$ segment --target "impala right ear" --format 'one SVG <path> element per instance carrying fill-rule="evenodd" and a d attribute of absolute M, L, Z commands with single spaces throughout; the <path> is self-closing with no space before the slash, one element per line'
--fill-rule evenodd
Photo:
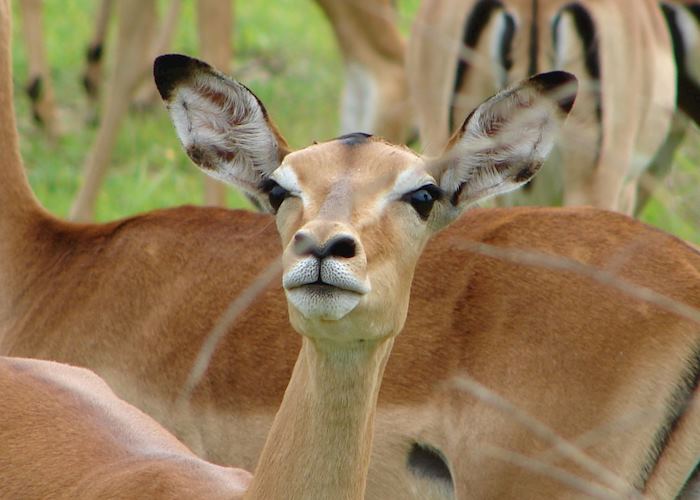
<path fill-rule="evenodd" d="M 454 217 L 466 207 L 488 197 L 508 192 L 525 184 L 537 173 L 555 144 L 558 133 L 574 104 L 578 86 L 575 76 L 558 70 L 533 76 L 495 95 L 476 108 L 450 140 L 443 155 L 431 163 L 429 169 L 450 201 L 453 208 L 451 212 Z"/>
<path fill-rule="evenodd" d="M 265 197 L 261 196 L 260 185 L 280 164 L 282 160 L 290 151 L 286 142 L 270 119 L 262 103 L 248 88 L 218 72 L 202 61 L 182 55 L 170 54 L 159 56 L 154 63 L 154 79 L 160 94 L 166 104 L 178 136 L 189 157 L 207 174 L 237 186 L 267 203 Z"/>

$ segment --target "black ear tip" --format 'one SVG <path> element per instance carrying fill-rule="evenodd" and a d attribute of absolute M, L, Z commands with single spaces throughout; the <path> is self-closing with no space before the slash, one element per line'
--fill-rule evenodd
<path fill-rule="evenodd" d="M 561 110 L 566 113 L 570 112 L 574 104 L 578 88 L 578 80 L 573 74 L 562 71 L 551 71 L 553 72 L 541 73 L 530 78 L 530 82 L 538 87 L 540 91 L 546 94 L 550 94 L 557 102 Z"/>
<path fill-rule="evenodd" d="M 550 71 L 552 72 L 541 73 L 533 76 L 530 80 L 538 85 L 543 91 L 547 92 L 555 89 L 558 87 L 566 85 L 577 85 L 577 79 L 573 74 L 563 71 Z"/>
<path fill-rule="evenodd" d="M 154 62 L 153 69 L 153 73 L 156 86 L 163 100 L 169 100 L 174 89 L 182 82 L 186 80 L 192 75 L 195 70 L 209 67 L 206 63 L 190 57 L 180 54 L 166 54 L 157 57 Z"/>

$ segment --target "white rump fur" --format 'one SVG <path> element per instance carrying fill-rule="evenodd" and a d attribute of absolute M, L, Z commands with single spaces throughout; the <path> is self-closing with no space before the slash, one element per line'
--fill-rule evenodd
<path fill-rule="evenodd" d="M 462 135 L 439 161 L 445 164 L 439 187 L 450 194 L 462 189 L 459 198 L 460 204 L 466 205 L 516 189 L 526 183 L 535 174 L 551 151 L 556 141 L 557 132 L 563 121 L 564 115 L 551 98 L 545 98 L 527 83 L 500 93 L 481 104 L 465 122 Z"/>
<path fill-rule="evenodd" d="M 279 146 L 276 136 L 269 127 L 259 103 L 253 94 L 242 85 L 219 74 L 200 72 L 187 82 L 179 85 L 169 103 L 168 108 L 178 136 L 186 150 L 207 174 L 224 181 L 235 184 L 253 193 L 257 193 L 260 181 L 271 173 L 279 165 Z M 206 95 L 213 95 L 220 99 L 211 99 Z"/>

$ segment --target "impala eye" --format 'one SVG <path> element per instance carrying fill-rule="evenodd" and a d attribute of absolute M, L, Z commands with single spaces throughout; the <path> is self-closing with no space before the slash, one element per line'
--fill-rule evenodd
<path fill-rule="evenodd" d="M 441 190 L 436 186 L 432 184 L 428 184 L 416 190 L 406 194 L 402 198 L 402 200 L 411 204 L 412 206 L 423 220 L 428 218 L 435 202 L 441 197 Z"/>
<path fill-rule="evenodd" d="M 269 178 L 262 187 L 262 191 L 267 192 L 269 202 L 274 212 L 277 212 L 279 208 L 285 199 L 290 195 L 289 191 L 284 188 L 274 181 Z"/>

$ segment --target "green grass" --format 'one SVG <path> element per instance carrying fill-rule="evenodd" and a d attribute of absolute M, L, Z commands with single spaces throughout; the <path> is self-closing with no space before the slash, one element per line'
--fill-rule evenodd
<path fill-rule="evenodd" d="M 292 146 L 297 147 L 334 136 L 337 130 L 339 93 L 342 85 L 342 65 L 331 30 L 318 7 L 309 0 L 277 0 L 274 5 L 263 1 L 236 2 L 234 47 L 235 57 L 233 74 L 253 89 L 264 102 Z M 45 2 L 45 35 L 64 135 L 53 144 L 31 120 L 28 102 L 23 92 L 27 71 L 16 1 L 14 31 L 14 79 L 22 152 L 32 186 L 42 203 L 53 213 L 65 217 L 77 190 L 82 166 L 95 134 L 94 126 L 87 122 L 88 110 L 80 82 L 85 47 L 90 34 L 97 1 L 68 0 L 64 2 Z M 108 220 L 156 208 L 189 203 L 198 204 L 202 199 L 201 174 L 194 168 L 181 150 L 164 109 L 159 106 L 148 112 L 132 112 L 122 126 L 110 169 L 98 200 L 97 220 Z M 700 243 L 700 153 L 698 134 L 694 133 L 679 153 L 672 173 L 664 183 L 663 193 L 648 204 L 642 219 L 688 240 Z M 188 0 L 184 4 L 173 51 L 197 55 L 193 2 Z M 402 27 L 406 33 L 419 0 L 400 1 Z M 230 207 L 248 206 L 244 198 L 232 190 L 228 200 Z"/>
<path fill-rule="evenodd" d="M 342 81 L 342 67 L 331 30 L 315 3 L 292 0 L 279 0 L 272 9 L 267 2 L 237 2 L 236 7 L 235 36 L 232 40 L 235 52 L 234 75 L 245 81 L 265 103 L 292 146 L 297 147 L 335 135 L 338 119 L 337 105 Z M 95 126 L 88 123 L 89 112 L 80 82 L 86 43 L 89 38 L 96 1 L 75 0 L 67 2 L 45 2 L 45 33 L 49 59 L 64 135 L 54 144 L 33 122 L 23 88 L 26 81 L 27 67 L 22 41 L 18 10 L 15 5 L 13 73 L 22 152 L 32 186 L 42 203 L 55 214 L 65 216 L 77 191 L 83 162 L 95 136 Z M 109 172 L 99 196 L 96 215 L 98 220 L 108 220 L 151 209 L 187 203 L 200 203 L 202 199 L 201 175 L 182 152 L 164 108 L 159 106 L 147 112 L 132 112 L 122 125 Z M 194 18 L 194 2 L 184 2 L 173 51 L 197 55 L 197 41 Z M 249 206 L 245 199 L 231 189 L 229 206 Z M 112 54 L 108 53 L 107 68 Z"/>

